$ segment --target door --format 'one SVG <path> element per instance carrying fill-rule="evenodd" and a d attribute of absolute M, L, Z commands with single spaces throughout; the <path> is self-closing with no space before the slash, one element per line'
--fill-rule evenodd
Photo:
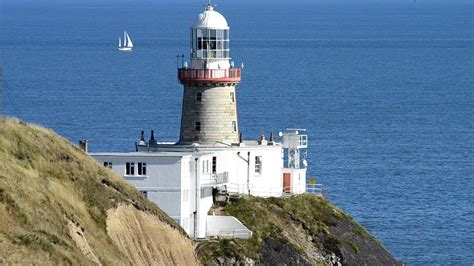
<path fill-rule="evenodd" d="M 292 192 L 291 191 L 291 173 L 283 173 L 283 192 L 288 193 Z"/>

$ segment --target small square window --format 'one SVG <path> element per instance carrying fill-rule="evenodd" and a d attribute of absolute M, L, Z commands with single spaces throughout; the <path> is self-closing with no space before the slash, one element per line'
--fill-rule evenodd
<path fill-rule="evenodd" d="M 200 103 L 202 102 L 202 94 L 201 92 L 197 92 L 195 96 L 195 102 Z"/>
<path fill-rule="evenodd" d="M 105 162 L 103 163 L 104 167 L 108 168 L 112 168 L 113 164 L 112 166 L 112 162 Z"/>
<path fill-rule="evenodd" d="M 195 131 L 201 131 L 201 122 L 195 122 Z"/>

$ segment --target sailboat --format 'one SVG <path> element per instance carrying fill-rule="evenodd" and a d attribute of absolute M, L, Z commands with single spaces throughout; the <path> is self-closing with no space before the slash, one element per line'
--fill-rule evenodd
<path fill-rule="evenodd" d="M 130 37 L 126 31 L 124 31 L 123 42 L 122 41 L 121 37 L 119 37 L 119 41 L 118 48 L 119 51 L 132 51 L 133 45 L 132 41 Z"/>

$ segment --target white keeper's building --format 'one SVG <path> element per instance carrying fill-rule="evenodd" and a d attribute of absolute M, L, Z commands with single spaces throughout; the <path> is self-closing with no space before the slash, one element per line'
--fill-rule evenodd
<path fill-rule="evenodd" d="M 229 29 L 226 19 L 209 4 L 190 28 L 190 64 L 184 63 L 178 70 L 178 79 L 184 87 L 180 137 L 178 142 L 162 142 L 157 140 L 152 130 L 150 137 L 146 138 L 143 131 L 135 152 L 117 153 L 88 153 L 106 167 L 109 167 L 139 189 L 148 198 L 179 223 L 191 237 L 198 238 L 221 236 L 248 238 L 252 233 L 234 217 L 216 216 L 208 213 L 214 201 L 224 201 L 243 194 L 266 197 L 302 193 L 306 192 L 306 160 L 307 136 L 305 130 L 291 129 L 278 133 L 279 141 L 270 133 L 267 138 L 264 132 L 258 140 L 244 140 L 239 130 L 237 110 L 236 87 L 241 79 L 242 69 L 235 66 L 230 57 L 230 46 Z"/>

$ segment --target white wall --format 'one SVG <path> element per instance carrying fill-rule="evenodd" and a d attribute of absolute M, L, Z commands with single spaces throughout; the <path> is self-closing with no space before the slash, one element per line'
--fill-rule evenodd
<path fill-rule="evenodd" d="M 291 183 L 290 188 L 291 186 L 291 190 L 290 192 L 294 194 L 298 194 L 306 192 L 306 169 L 295 169 L 286 168 L 282 169 L 283 174 L 284 173 L 289 173 L 291 176 Z"/>
<path fill-rule="evenodd" d="M 224 149 L 217 149 L 212 151 L 217 157 L 217 173 L 229 172 L 229 181 L 228 188 L 233 192 L 238 192 L 247 195 L 249 187 L 251 195 L 266 197 L 271 196 L 280 196 L 282 193 L 282 175 L 281 170 L 283 166 L 282 151 L 280 146 L 254 146 L 248 147 L 239 147 Z M 262 170 L 261 175 L 255 172 L 255 156 L 261 156 L 262 162 Z M 248 152 L 250 152 L 250 156 L 249 173 L 247 174 L 248 165 L 247 167 Z M 247 184 L 247 175 L 249 180 L 249 186 Z M 211 149 L 206 149 L 206 151 L 211 151 Z"/>
<path fill-rule="evenodd" d="M 292 175 L 292 193 L 304 193 L 306 186 L 306 169 L 283 169 L 282 146 L 250 145 L 237 147 L 200 149 L 198 153 L 189 154 L 177 152 L 173 155 L 166 156 L 165 152 L 156 153 L 152 152 L 89 154 L 101 163 L 106 162 L 112 162 L 112 169 L 141 191 L 147 191 L 147 197 L 156 204 L 172 218 L 176 220 L 190 236 L 198 238 L 206 237 L 208 213 L 213 204 L 212 191 L 213 185 L 209 184 L 212 179 L 212 164 L 213 156 L 217 157 L 217 174 L 228 172 L 229 181 L 227 184 L 229 191 L 247 194 L 249 188 L 252 195 L 265 197 L 282 195 L 283 185 L 283 171 L 289 171 Z M 135 175 L 125 176 L 125 168 L 126 162 L 135 162 Z M 137 176 L 138 162 L 143 162 L 147 164 L 147 174 L 143 176 Z M 261 156 L 261 173 L 255 173 L 255 156 Z M 250 152 L 250 159 L 249 168 L 247 164 L 248 152 Z M 247 182 L 247 175 L 249 179 L 249 186 Z M 246 170 L 249 169 L 249 176 Z"/>
<path fill-rule="evenodd" d="M 181 216 L 187 211 L 189 212 L 189 208 L 182 208 L 182 191 L 188 189 L 189 191 L 189 182 L 182 182 L 189 179 L 186 175 L 186 164 L 189 160 L 189 156 L 142 156 L 138 153 L 130 153 L 128 154 L 106 155 L 97 155 L 91 154 L 99 163 L 108 162 L 112 162 L 112 168 L 115 172 L 141 191 L 146 191 L 148 199 L 155 203 L 165 212 L 179 223 L 182 222 Z M 135 162 L 135 175 L 125 175 L 126 162 Z M 146 175 L 137 176 L 138 170 L 138 162 L 143 162 L 147 164 Z"/>

